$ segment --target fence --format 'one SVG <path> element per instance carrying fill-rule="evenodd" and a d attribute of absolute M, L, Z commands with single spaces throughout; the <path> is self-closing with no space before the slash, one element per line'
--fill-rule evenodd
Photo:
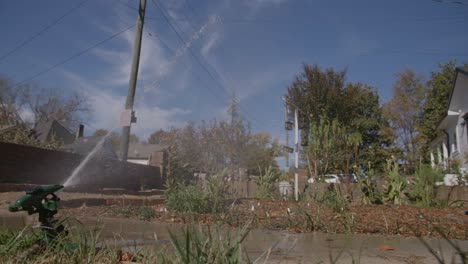
<path fill-rule="evenodd" d="M 9 143 L 0 142 L 0 183 L 43 184 L 63 184 L 71 174 L 75 167 L 77 167 L 84 158 L 84 156 L 67 152 L 51 150 Z M 153 189 L 163 189 L 163 180 L 158 167 L 140 165 L 112 159 L 91 159 L 83 169 L 77 176 L 79 180 L 73 190 L 82 191 L 95 191 L 104 188 L 122 188 L 130 190 L 138 190 L 142 188 Z"/>

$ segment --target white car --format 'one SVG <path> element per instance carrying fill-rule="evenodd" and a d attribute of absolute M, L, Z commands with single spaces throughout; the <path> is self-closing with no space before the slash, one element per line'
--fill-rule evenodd
<path fill-rule="evenodd" d="M 334 174 L 328 174 L 323 177 L 326 183 L 340 183 L 340 179 L 338 175 Z"/>

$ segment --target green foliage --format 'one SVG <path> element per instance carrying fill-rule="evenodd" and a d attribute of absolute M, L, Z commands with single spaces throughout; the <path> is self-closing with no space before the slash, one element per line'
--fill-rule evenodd
<path fill-rule="evenodd" d="M 427 82 L 428 90 L 427 98 L 423 107 L 423 117 L 421 121 L 421 133 L 427 144 L 435 138 L 442 132 L 437 130 L 438 125 L 446 115 L 449 101 L 450 92 L 453 87 L 455 79 L 456 60 L 451 60 L 445 63 L 440 63 L 437 70 L 432 72 L 430 80 Z"/>
<path fill-rule="evenodd" d="M 334 184 L 330 184 L 327 189 L 324 193 L 322 197 L 319 201 L 319 202 L 323 203 L 332 210 L 337 213 L 341 213 L 348 210 L 348 206 L 349 204 L 348 200 L 344 197 L 343 196 L 340 191 Z"/>
<path fill-rule="evenodd" d="M 156 215 L 156 214 L 153 208 L 149 206 L 143 206 L 139 208 L 139 217 L 141 220 L 145 220 L 148 221 L 153 219 Z"/>
<path fill-rule="evenodd" d="M 382 199 L 381 195 L 378 191 L 376 186 L 372 181 L 370 177 L 365 177 L 367 178 L 360 179 L 359 182 L 360 187 L 362 194 L 362 202 L 365 204 L 382 204 Z"/>
<path fill-rule="evenodd" d="M 406 187 L 406 182 L 404 178 L 400 175 L 399 171 L 399 167 L 397 163 L 389 160 L 388 163 L 388 170 L 386 178 L 386 183 L 384 186 L 384 190 L 383 195 L 385 201 L 392 204 L 401 205 L 402 203 L 401 197 Z"/>
<path fill-rule="evenodd" d="M 309 165 L 316 175 L 324 175 L 334 170 L 341 170 L 348 174 L 351 168 L 351 162 L 354 161 L 356 163 L 358 156 L 359 146 L 362 140 L 361 135 L 357 132 L 350 132 L 335 119 L 332 121 L 328 120 L 326 116 L 321 116 L 319 124 L 312 124 L 310 131 L 310 144 L 305 150 Z"/>
<path fill-rule="evenodd" d="M 408 196 L 411 201 L 415 202 L 419 205 L 425 207 L 430 207 L 436 205 L 436 193 L 435 186 L 436 182 L 443 180 L 443 175 L 440 173 L 434 170 L 429 166 L 425 165 L 420 168 L 416 173 L 414 182 L 409 186 L 409 191 Z"/>
<path fill-rule="evenodd" d="M 366 176 L 363 172 L 358 172 L 357 174 L 359 179 L 358 183 L 362 194 L 361 201 L 362 199 L 363 204 L 382 204 L 382 195 L 378 190 L 376 184 L 372 181 L 375 176 L 375 174 L 374 170 L 371 166 L 369 162 L 368 165 L 368 171 Z"/>
<path fill-rule="evenodd" d="M 187 186 L 181 183 L 178 183 L 173 186 L 167 186 L 165 192 L 166 202 L 166 206 L 171 210 L 184 213 L 207 213 L 209 212 L 207 204 L 206 195 L 201 188 L 192 184 Z"/>
<path fill-rule="evenodd" d="M 261 174 L 253 179 L 257 186 L 257 191 L 255 196 L 260 199 L 273 199 L 277 198 L 278 194 L 278 188 L 277 183 L 281 175 L 281 171 L 278 169 L 270 166 L 264 170 Z"/>
<path fill-rule="evenodd" d="M 383 107 L 384 116 L 388 119 L 395 135 L 397 135 L 396 146 L 402 150 L 403 158 L 409 165 L 414 166 L 418 163 L 424 141 L 420 133 L 420 126 L 423 114 L 423 106 L 425 99 L 427 90 L 422 77 L 416 74 L 409 68 L 404 71 L 396 74 L 397 79 L 393 85 L 393 96 Z"/>
<path fill-rule="evenodd" d="M 208 179 L 206 188 L 190 183 L 185 184 L 181 182 L 170 180 L 166 181 L 166 189 L 165 194 L 167 207 L 171 210 L 183 213 L 219 213 L 224 212 L 226 208 L 225 199 L 225 195 L 227 188 L 223 178 L 224 174 L 220 174 L 211 177 Z"/>
<path fill-rule="evenodd" d="M 317 131 L 311 126 L 320 127 L 326 119 L 332 127 L 334 122 L 340 125 L 342 132 L 342 143 L 347 141 L 346 148 L 338 148 L 343 152 L 339 162 L 330 162 L 331 156 L 316 162 L 326 163 L 334 169 L 348 173 L 353 162 L 360 166 L 366 166 L 361 161 L 370 161 L 383 170 L 385 159 L 392 154 L 389 147 L 393 141 L 392 131 L 388 129 L 388 124 L 382 116 L 378 94 L 373 88 L 361 83 L 345 83 L 345 71 L 336 71 L 332 68 L 322 69 L 315 65 L 309 65 L 305 64 L 301 73 L 288 88 L 287 96 L 291 109 L 298 106 L 300 118 L 310 123 L 311 129 L 309 133 L 311 141 L 315 138 L 315 133 L 319 133 L 322 138 L 327 136 L 322 133 L 329 129 L 324 129 Z M 305 160 L 310 166 L 314 166 L 312 157 L 307 157 L 311 160 Z M 331 144 L 334 144 L 334 135 L 329 135 Z M 314 173 L 320 173 L 311 168 Z M 326 141 L 322 144 L 326 145 Z"/>
<path fill-rule="evenodd" d="M 247 228 L 242 229 L 236 236 L 231 235 L 230 233 L 221 231 L 218 226 L 214 231 L 209 227 L 204 231 L 202 227 L 188 226 L 183 230 L 181 235 L 177 235 L 172 232 L 169 232 L 172 244 L 175 250 L 175 257 L 171 258 L 161 254 L 160 259 L 157 263 L 182 263 L 189 264 L 222 263 L 250 263 L 246 253 L 242 251 L 242 243 L 249 232 Z"/>

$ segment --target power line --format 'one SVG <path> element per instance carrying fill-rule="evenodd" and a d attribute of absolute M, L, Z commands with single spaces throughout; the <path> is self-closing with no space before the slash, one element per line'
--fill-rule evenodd
<path fill-rule="evenodd" d="M 66 17 L 82 6 L 87 2 L 90 0 L 84 0 L 79 3 L 75 6 L 70 9 L 65 13 L 56 19 L 51 23 L 42 28 L 42 29 L 33 35 L 28 38 L 17 46 L 0 57 L 0 62 L 2 61 L 9 56 L 28 44 L 41 35 L 52 28 L 56 25 Z"/>
<path fill-rule="evenodd" d="M 56 68 L 80 56 L 102 44 L 114 38 L 132 28 L 136 25 L 132 25 L 110 36 L 105 39 L 94 44 L 84 49 L 65 59 L 41 71 L 33 75 L 26 79 L 15 84 L 13 87 L 17 87 L 24 83 L 32 80 L 43 74 L 47 73 Z"/>
<path fill-rule="evenodd" d="M 444 3 L 448 3 L 462 5 L 468 5 L 468 2 L 459 1 L 453 0 L 432 0 L 433 2 Z"/>
<path fill-rule="evenodd" d="M 156 0 L 151 0 L 152 2 L 156 7 L 156 8 L 160 10 L 167 23 L 176 34 L 180 40 L 184 45 L 186 45 L 188 50 L 190 54 L 195 60 L 211 77 L 211 78 L 215 78 L 214 77 L 211 72 L 209 72 L 207 68 L 201 62 L 197 56 L 195 56 L 191 48 L 187 44 L 181 35 L 175 28 L 172 24 L 169 17 L 162 11 L 165 10 L 163 6 L 161 4 L 161 8 L 155 1 Z M 207 87 L 208 89 L 214 96 L 219 98 L 219 95 L 216 93 L 208 86 Z"/>
<path fill-rule="evenodd" d="M 458 54 L 454 53 L 445 53 L 434 51 L 417 51 L 393 50 L 377 49 L 375 50 L 357 50 L 358 52 L 363 53 L 372 53 L 393 54 L 404 54 L 417 55 L 438 56 L 442 56 L 461 57 L 468 57 L 468 54 L 464 54 L 462 53 Z"/>
<path fill-rule="evenodd" d="M 193 52 L 189 46 L 188 49 L 189 51 L 192 56 L 202 68 L 210 77 L 222 91 L 226 92 L 226 88 L 224 86 L 211 72 L 200 60 Z M 167 22 L 175 33 L 178 35 L 180 40 L 184 43 L 186 43 L 185 42 L 182 37 L 172 25 L 170 22 L 171 18 L 170 15 L 166 16 L 166 15 L 163 11 L 167 11 L 161 3 L 159 6 L 153 1 L 155 0 L 151 0 L 156 7 L 161 9 L 161 13 L 165 17 Z M 244 110 L 242 106 L 237 99 L 234 98 L 234 102 L 238 104 L 239 105 L 239 109 L 243 111 L 248 115 L 248 111 Z M 262 123 L 266 126 L 270 126 L 262 122 L 252 116 L 250 116 L 252 119 L 258 123 Z M 175 21 L 173 21 L 176 27 L 182 32 L 184 31 L 179 27 Z M 211 67 L 216 74 L 216 75 L 220 76 L 220 75 L 216 70 L 214 67 Z M 209 88 L 213 95 L 217 97 L 219 97 L 213 91 Z"/>
<path fill-rule="evenodd" d="M 167 11 L 162 4 L 158 5 L 155 1 L 160 2 L 157 0 L 151 0 L 154 5 L 158 8 L 168 24 L 185 46 L 186 43 L 180 33 L 174 28 L 177 27 L 182 33 L 184 31 L 179 27 L 174 20 L 175 27 L 171 22 L 172 19 L 169 14 L 165 15 Z M 226 90 L 224 86 L 211 72 L 200 60 L 194 53 L 191 48 L 192 47 L 186 46 L 192 56 L 203 70 L 205 71 L 221 90 L 225 92 Z M 240 110 L 242 110 L 247 116 L 249 111 L 245 111 L 236 98 L 233 98 L 234 102 L 238 104 Z M 212 89 L 207 87 L 214 96 L 219 98 L 217 93 L 215 93 Z M 258 123 L 262 123 L 262 122 L 252 116 L 249 116 Z M 214 67 L 211 67 L 216 74 L 216 75 L 221 76 Z M 270 125 L 265 125 L 263 122 L 264 127 Z"/>
<path fill-rule="evenodd" d="M 189 47 L 189 50 L 192 55 L 196 60 L 197 62 L 202 68 L 209 76 L 222 91 L 226 92 L 226 90 L 227 90 L 222 82 L 216 76 L 222 77 L 221 76 L 218 71 L 207 62 L 206 62 L 214 72 L 216 75 L 215 77 L 212 72 L 200 61 L 198 57 L 193 54 L 193 52 Z M 241 111 L 243 111 L 246 116 L 247 119 L 249 117 L 258 123 L 260 123 L 264 126 L 269 126 L 264 123 L 258 119 L 248 113 L 248 112 L 240 103 L 237 98 L 233 98 L 233 100 L 238 106 Z M 174 22 L 174 23 L 178 29 L 182 32 L 184 31 L 179 27 L 175 21 Z M 234 92 L 234 90 L 232 89 L 228 89 L 232 92 Z M 161 5 L 163 10 L 165 10 L 163 6 Z M 223 20 L 218 17 L 216 18 L 220 19 L 221 21 Z M 174 27 L 173 30 L 175 30 Z"/>

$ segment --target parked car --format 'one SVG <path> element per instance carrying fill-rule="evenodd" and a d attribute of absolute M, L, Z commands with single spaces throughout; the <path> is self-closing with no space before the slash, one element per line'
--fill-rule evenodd
<path fill-rule="evenodd" d="M 341 181 L 339 176 L 335 174 L 328 174 L 324 176 L 323 177 L 324 181 L 327 183 L 340 183 Z"/>
<path fill-rule="evenodd" d="M 358 181 L 357 176 L 354 174 L 341 174 L 337 175 L 340 177 L 340 182 L 345 183 L 357 183 Z"/>

